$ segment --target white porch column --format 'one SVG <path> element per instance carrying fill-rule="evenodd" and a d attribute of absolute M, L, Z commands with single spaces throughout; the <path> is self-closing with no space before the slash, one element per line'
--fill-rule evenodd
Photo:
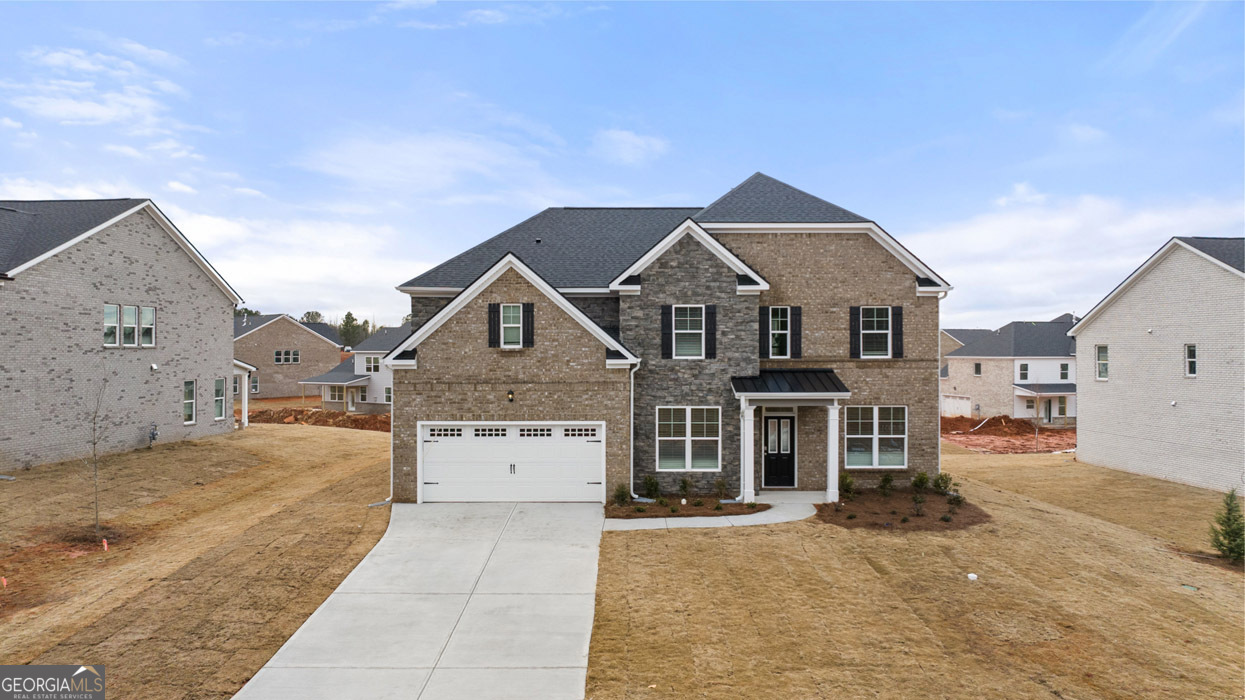
<path fill-rule="evenodd" d="M 239 387 L 242 393 L 241 412 L 241 427 L 246 428 L 249 424 L 249 399 L 251 374 L 248 370 L 243 376 L 244 386 Z"/>
<path fill-rule="evenodd" d="M 839 406 L 836 399 L 832 405 L 827 406 L 828 423 L 827 428 L 827 473 L 826 502 L 832 503 L 839 501 L 839 492 L 838 488 L 839 478 Z"/>
<path fill-rule="evenodd" d="M 754 438 L 755 428 L 755 405 L 751 405 L 746 398 L 741 398 L 741 489 L 740 500 L 746 503 L 755 502 L 755 495 L 754 477 L 755 473 L 754 462 L 755 442 Z"/>

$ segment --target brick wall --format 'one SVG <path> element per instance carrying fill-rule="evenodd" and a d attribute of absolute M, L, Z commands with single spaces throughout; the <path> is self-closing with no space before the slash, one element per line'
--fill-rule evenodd
<path fill-rule="evenodd" d="M 629 471 L 629 369 L 606 369 L 604 345 L 512 269 L 505 273 L 418 346 L 418 369 L 399 369 L 394 372 L 393 430 L 394 498 L 398 501 L 415 501 L 418 478 L 417 449 L 417 420 L 589 420 L 606 422 L 607 494 L 619 483 L 626 483 Z M 492 303 L 534 303 L 534 347 L 514 351 L 487 347 L 487 304 Z M 514 390 L 514 402 L 507 401 L 507 392 Z"/>
<path fill-rule="evenodd" d="M 203 437 L 232 430 L 232 303 L 154 219 L 142 211 L 21 273 L 0 287 L 0 380 L 0 471 L 81 457 L 89 453 L 90 416 L 103 379 L 108 379 L 103 396 L 102 423 L 105 427 L 101 450 L 108 454 L 147 446 L 150 425 L 157 425 L 161 442 Z M 103 348 L 103 304 L 151 305 L 157 308 L 156 348 Z M 197 424 L 185 427 L 182 420 L 182 381 L 197 380 Z M 225 378 L 226 419 L 213 420 L 212 390 L 216 378 Z"/>
<path fill-rule="evenodd" d="M 288 317 L 281 317 L 258 329 L 246 334 L 234 342 L 233 352 L 235 357 L 258 368 L 259 392 L 251 396 L 259 398 L 302 396 L 305 390 L 308 395 L 316 395 L 317 387 L 303 387 L 298 381 L 326 373 L 341 363 L 341 353 L 338 347 Z M 275 350 L 299 350 L 301 361 L 297 364 L 277 364 L 274 360 Z"/>
<path fill-rule="evenodd" d="M 940 332 L 940 359 L 944 365 L 947 361 L 947 354 L 963 347 L 963 344 L 953 337 L 944 332 Z"/>
<path fill-rule="evenodd" d="M 953 358 L 948 358 L 948 377 L 940 381 L 942 394 L 970 397 L 972 404 L 973 415 L 984 418 L 999 415 L 1012 416 L 1014 412 L 1014 371 L 1015 363 L 1012 358 Z M 974 376 L 974 363 L 980 363 L 982 367 L 982 376 Z"/>

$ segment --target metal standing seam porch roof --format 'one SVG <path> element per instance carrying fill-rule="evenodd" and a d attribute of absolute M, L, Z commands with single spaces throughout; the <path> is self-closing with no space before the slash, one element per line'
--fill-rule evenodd
<path fill-rule="evenodd" d="M 811 395 L 824 395 L 828 398 L 847 398 L 851 392 L 832 369 L 763 369 L 757 376 L 731 377 L 732 387 L 736 395 L 769 394 L 778 399 L 788 394 Z"/>

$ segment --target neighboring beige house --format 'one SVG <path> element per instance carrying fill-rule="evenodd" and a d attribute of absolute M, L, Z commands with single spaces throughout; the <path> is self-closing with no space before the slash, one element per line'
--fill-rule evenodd
<path fill-rule="evenodd" d="M 327 373 L 303 380 L 299 383 L 320 393 L 324 409 L 373 414 L 390 412 L 393 398 L 392 369 L 381 361 L 384 357 L 411 334 L 410 323 L 394 327 L 381 327 L 353 348 L 353 354 Z"/>
<path fill-rule="evenodd" d="M 1080 349 L 1077 362 L 1081 375 L 1077 457 L 1080 461 L 1222 491 L 1245 485 L 1245 238 L 1176 237 L 1170 240 L 1070 329 Z"/>
<path fill-rule="evenodd" d="M 902 485 L 918 472 L 937 474 L 939 467 L 939 303 L 950 285 L 874 222 L 758 172 L 706 208 L 550 208 L 398 287 L 411 296 L 413 332 L 382 360 L 393 369 L 392 485 L 395 501 L 602 501 L 620 485 L 636 494 L 652 478 L 670 493 L 686 478 L 695 492 L 710 493 L 720 484 L 743 501 L 754 501 L 759 491 L 795 491 L 809 501 L 837 501 L 840 473 L 870 485 L 889 473 Z"/>
<path fill-rule="evenodd" d="M 295 397 L 306 393 L 299 381 L 328 371 L 340 363 L 342 346 L 333 327 L 323 323 L 302 323 L 285 314 L 237 316 L 234 320 L 234 357 L 257 368 L 250 376 L 248 391 L 253 398 Z"/>
<path fill-rule="evenodd" d="M 993 332 L 991 329 L 941 329 L 940 334 L 940 355 L 944 366 L 947 354 L 956 350 L 973 341 Z"/>
<path fill-rule="evenodd" d="M 1076 320 L 1070 313 L 1045 322 L 1022 321 L 1010 323 L 994 331 L 943 331 L 969 340 L 966 344 L 946 354 L 944 367 L 940 375 L 941 397 L 941 414 L 947 416 L 968 416 L 985 418 L 998 415 L 1037 420 L 1045 425 L 1074 425 L 1077 416 L 1075 342 L 1066 335 Z"/>
<path fill-rule="evenodd" d="M 98 404 L 99 453 L 115 453 L 163 442 L 203 437 L 233 430 L 231 377 L 247 370 L 232 359 L 231 317 L 241 298 L 150 199 L 0 201 L 0 388 L 0 471 L 84 457 L 92 452 L 92 427 Z"/>

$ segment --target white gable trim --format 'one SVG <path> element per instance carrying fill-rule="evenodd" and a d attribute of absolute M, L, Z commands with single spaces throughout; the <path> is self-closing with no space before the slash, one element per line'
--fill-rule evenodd
<path fill-rule="evenodd" d="M 233 362 L 234 371 L 240 370 L 247 372 L 257 371 L 257 367 L 251 365 L 234 357 Z"/>
<path fill-rule="evenodd" d="M 859 223 L 704 223 L 704 229 L 711 233 L 780 233 L 785 232 L 808 233 L 867 233 L 885 249 L 897 258 L 919 276 L 934 280 L 940 286 L 930 287 L 918 287 L 917 292 L 921 296 L 942 294 L 952 290 L 952 286 L 932 269 L 924 263 L 882 228 L 872 221 Z"/>
<path fill-rule="evenodd" d="M 631 276 L 639 274 L 686 235 L 690 235 L 712 252 L 737 274 L 750 276 L 758 281 L 759 285 L 750 285 L 738 288 L 739 293 L 756 293 L 769 290 L 769 284 L 762 276 L 748 266 L 698 224 L 689 218 L 682 223 L 638 260 L 613 280 L 609 286 L 610 290 L 624 292 L 637 292 L 640 286 L 623 284 L 623 280 Z"/>
<path fill-rule="evenodd" d="M 343 347 L 315 331 L 305 326 L 287 314 L 282 314 L 241 334 L 234 338 L 234 342 L 273 323 L 283 320 L 287 320 L 295 324 L 298 328 L 311 334 L 317 338 L 339 349 Z"/>
<path fill-rule="evenodd" d="M 11 277 L 62 252 L 99 232 L 136 213 L 146 210 L 225 294 L 236 305 L 242 303 L 243 299 L 237 293 L 178 229 L 163 214 L 150 199 L 129 210 L 26 262 L 6 273 Z"/>
<path fill-rule="evenodd" d="M 1173 237 L 1141 265 L 1095 306 L 1077 323 L 1066 334 L 1074 337 L 1090 323 L 1104 310 L 1113 303 L 1138 280 L 1146 274 L 1178 247 L 1182 248 L 1240 277 L 1245 277 L 1245 272 L 1240 271 L 1205 253 Z"/>
<path fill-rule="evenodd" d="M 626 359 L 606 361 L 607 367 L 627 367 L 640 362 L 639 358 L 635 356 L 624 346 L 603 330 L 572 303 L 512 253 L 509 253 L 433 316 L 414 333 L 387 354 L 385 364 L 401 367 L 410 367 L 413 363 L 392 360 L 399 354 L 416 347 L 507 271 L 514 270 L 540 291 L 608 348 L 618 351 Z"/>

